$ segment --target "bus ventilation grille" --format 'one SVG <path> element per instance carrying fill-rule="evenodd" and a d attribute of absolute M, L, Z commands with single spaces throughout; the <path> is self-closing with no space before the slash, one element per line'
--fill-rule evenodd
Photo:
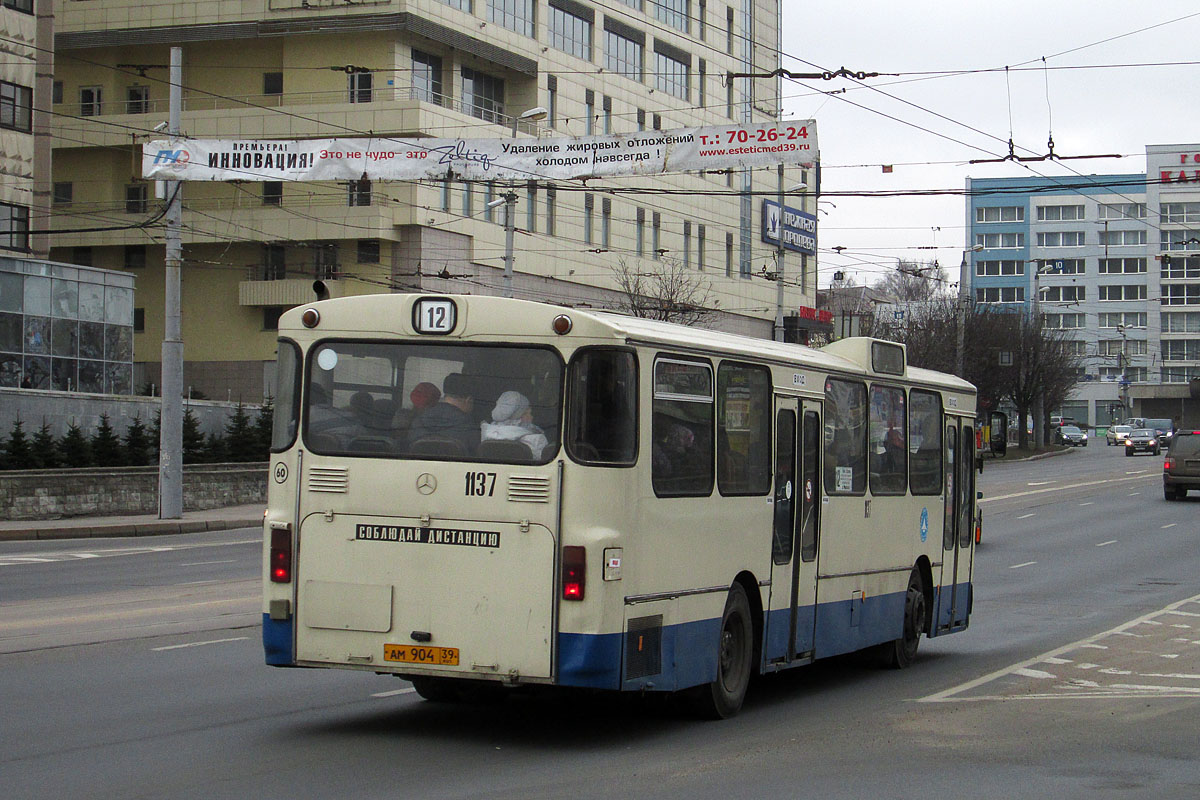
<path fill-rule="evenodd" d="M 313 467 L 308 474 L 308 489 L 313 492 L 346 493 L 348 488 L 348 470 L 344 467 Z"/>
<path fill-rule="evenodd" d="M 550 498 L 550 478 L 538 477 L 511 476 L 508 481 L 508 492 L 507 499 L 512 502 L 525 502 L 548 503 Z"/>

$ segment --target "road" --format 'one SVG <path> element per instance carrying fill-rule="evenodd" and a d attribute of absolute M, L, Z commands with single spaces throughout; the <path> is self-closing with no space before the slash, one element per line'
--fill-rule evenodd
<path fill-rule="evenodd" d="M 256 530 L 143 539 L 0 543 L 0 798 L 122 797 L 714 798 L 719 797 L 926 798 L 1193 798 L 1200 795 L 1200 767 L 1195 740 L 1200 724 L 1200 584 L 1197 580 L 1200 495 L 1178 504 L 1162 500 L 1159 457 L 1124 458 L 1119 449 L 1093 445 L 1058 457 L 1020 464 L 988 464 L 980 479 L 986 526 L 976 565 L 977 596 L 970 630 L 924 643 L 912 669 L 881 671 L 860 657 L 842 658 L 758 681 L 740 717 L 718 723 L 696 723 L 659 698 L 559 695 L 480 706 L 447 706 L 422 702 L 403 681 L 357 672 L 273 669 L 263 666 L 258 626 L 259 542 Z"/>

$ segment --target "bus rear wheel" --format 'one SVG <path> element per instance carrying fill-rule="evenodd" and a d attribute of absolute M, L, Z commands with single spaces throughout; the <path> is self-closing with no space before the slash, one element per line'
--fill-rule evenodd
<path fill-rule="evenodd" d="M 740 584 L 735 583 L 730 590 L 722 617 L 717 656 L 717 679 L 708 685 L 697 687 L 694 691 L 695 709 L 700 716 L 711 719 L 724 719 L 736 715 L 742 706 L 751 676 L 753 657 L 753 626 L 749 604 L 745 591 Z"/>
<path fill-rule="evenodd" d="M 908 667 L 916 656 L 921 636 L 925 631 L 926 626 L 927 608 L 922 576 L 919 570 L 914 569 L 911 574 L 905 596 L 905 607 L 902 634 L 899 638 L 882 646 L 884 665 L 898 670 Z"/>

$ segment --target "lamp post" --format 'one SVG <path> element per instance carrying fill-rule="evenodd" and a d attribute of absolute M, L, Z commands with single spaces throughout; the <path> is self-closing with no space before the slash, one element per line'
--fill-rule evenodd
<path fill-rule="evenodd" d="M 958 305 L 956 317 L 957 321 L 956 363 L 958 376 L 963 378 L 964 370 L 965 331 L 966 323 L 966 315 L 970 300 L 967 287 L 972 265 L 968 253 L 981 252 L 984 248 L 982 244 L 977 244 L 964 250 L 960 270 Z"/>
<path fill-rule="evenodd" d="M 536 122 L 547 118 L 549 112 L 545 107 L 538 106 L 525 111 L 518 116 L 512 117 L 512 125 L 511 130 L 512 134 L 512 138 L 516 138 L 518 122 Z"/>
<path fill-rule="evenodd" d="M 512 285 L 513 278 L 515 217 L 518 195 L 510 189 L 498 199 L 487 204 L 486 208 L 490 210 L 505 205 L 505 247 L 503 285 L 502 296 L 508 298 L 514 297 Z"/>

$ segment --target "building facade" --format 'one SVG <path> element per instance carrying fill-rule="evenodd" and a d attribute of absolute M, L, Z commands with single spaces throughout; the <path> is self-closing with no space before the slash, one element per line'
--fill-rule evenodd
<path fill-rule="evenodd" d="M 54 236 L 56 259 L 134 273 L 140 326 L 134 337 L 139 382 L 156 382 L 164 319 L 162 200 L 140 175 L 140 147 L 167 118 L 169 48 L 184 48 L 182 133 L 199 138 L 459 137 L 524 139 L 772 121 L 780 115 L 778 78 L 727 78 L 730 73 L 766 74 L 779 67 L 779 0 L 615 0 L 601 4 L 578 0 L 267 0 L 238 3 L 110 0 L 62 6 L 57 17 L 53 196 L 58 228 L 110 228 Z M 499 294 L 505 255 L 504 208 L 488 207 L 507 191 L 519 194 L 513 288 L 516 297 L 613 308 L 621 302 L 614 271 L 621 265 L 652 275 L 670 260 L 694 270 L 718 305 L 717 327 L 770 338 L 776 307 L 772 246 L 759 240 L 754 195 L 808 182 L 807 170 L 796 168 L 573 182 L 531 180 L 518 185 L 459 181 L 302 183 L 188 183 L 183 185 L 185 382 L 212 396 L 257 400 L 272 383 L 276 323 L 283 309 L 312 300 L 312 280 L 323 279 L 333 296 L 392 291 Z M 784 308 L 814 305 L 816 259 L 789 259 Z M 812 207 L 811 200 L 794 193 L 788 203 Z M 536 109 L 546 115 L 534 123 L 521 115 Z"/>
<path fill-rule="evenodd" d="M 1065 330 L 1070 344 L 1085 359 L 1081 383 L 1060 412 L 1097 427 L 1134 414 L 1200 423 L 1193 384 L 1200 376 L 1200 145 L 1157 145 L 1147 147 L 1147 174 L 1069 176 L 1054 178 L 967 179 L 967 243 L 983 249 L 966 254 L 969 297 L 976 302 L 1043 314 L 1050 328 Z"/>

